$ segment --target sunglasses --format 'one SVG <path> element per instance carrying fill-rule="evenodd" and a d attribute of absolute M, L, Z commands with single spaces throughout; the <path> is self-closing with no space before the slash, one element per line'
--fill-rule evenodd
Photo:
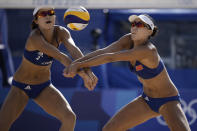
<path fill-rule="evenodd" d="M 39 17 L 46 17 L 48 14 L 50 16 L 55 15 L 55 11 L 53 10 L 50 10 L 46 11 L 41 11 L 36 15 Z"/>
<path fill-rule="evenodd" d="M 143 27 L 147 27 L 148 29 L 151 28 L 147 25 L 141 22 L 132 22 L 131 25 L 131 27 L 136 27 L 140 28 Z"/>

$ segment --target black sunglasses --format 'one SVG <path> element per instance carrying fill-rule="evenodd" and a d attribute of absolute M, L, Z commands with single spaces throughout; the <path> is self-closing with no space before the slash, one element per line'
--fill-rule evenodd
<path fill-rule="evenodd" d="M 131 27 L 139 27 L 137 28 L 146 27 L 149 29 L 150 29 L 150 26 L 145 24 L 141 22 L 132 22 L 131 25 Z"/>
<path fill-rule="evenodd" d="M 38 12 L 37 17 L 46 17 L 48 14 L 50 16 L 55 15 L 55 11 L 52 9 L 53 10 L 43 11 Z"/>

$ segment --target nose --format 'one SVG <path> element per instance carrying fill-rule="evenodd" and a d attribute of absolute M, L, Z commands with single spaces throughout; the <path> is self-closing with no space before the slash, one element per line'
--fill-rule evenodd
<path fill-rule="evenodd" d="M 136 32 L 137 31 L 137 27 L 131 27 L 130 31 L 132 32 Z"/>
<path fill-rule="evenodd" d="M 136 30 L 138 28 L 135 26 L 133 27 L 131 27 L 131 29 Z"/>
<path fill-rule="evenodd" d="M 50 19 L 50 15 L 47 14 L 46 17 L 46 19 Z"/>

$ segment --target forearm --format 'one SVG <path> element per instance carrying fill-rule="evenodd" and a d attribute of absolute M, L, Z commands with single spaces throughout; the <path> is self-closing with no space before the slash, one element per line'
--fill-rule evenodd
<path fill-rule="evenodd" d="M 87 59 L 88 60 L 84 60 L 80 62 L 78 62 L 78 68 L 82 68 L 87 67 L 97 66 L 103 64 L 109 63 L 110 62 L 114 62 L 113 58 L 112 60 L 112 55 L 114 54 L 111 53 L 108 53 L 100 55 Z"/>
<path fill-rule="evenodd" d="M 87 54 L 83 57 L 80 58 L 75 61 L 78 62 L 84 61 L 96 56 L 103 54 L 105 52 L 101 49 L 99 49 L 97 50 Z"/>
<path fill-rule="evenodd" d="M 72 62 L 72 60 L 66 55 L 62 53 L 62 57 L 63 56 L 61 60 L 63 61 L 61 62 L 64 66 L 68 67 Z M 73 58 L 76 59 L 82 57 L 83 55 L 79 49 L 78 48 L 74 48 L 72 52 L 70 53 Z M 86 69 L 83 69 L 77 72 L 78 75 L 83 78 L 86 74 L 87 76 L 86 71 L 92 71 L 88 68 L 84 68 Z"/>
<path fill-rule="evenodd" d="M 80 49 L 77 47 L 75 47 L 72 52 L 73 53 L 70 53 L 74 60 L 75 59 L 82 58 L 84 56 Z M 82 77 L 84 75 L 86 74 L 84 73 L 91 72 L 92 72 L 90 68 L 83 68 L 83 70 L 80 70 L 78 73 L 78 75 Z"/>
<path fill-rule="evenodd" d="M 72 58 L 75 60 L 84 56 L 80 49 L 78 47 L 74 46 L 72 48 L 71 47 L 69 52 Z"/>
<path fill-rule="evenodd" d="M 72 62 L 72 61 L 68 56 L 61 52 L 58 58 L 57 59 L 58 61 L 66 67 L 68 67 Z"/>
<path fill-rule="evenodd" d="M 84 59 L 83 55 L 84 56 L 78 47 L 73 47 L 75 48 L 71 50 L 74 50 L 70 53 L 73 58 L 78 60 L 76 60 L 77 62 L 79 59 L 83 60 Z M 81 76 L 85 74 L 83 73 L 92 73 L 91 69 L 88 67 L 84 68 L 82 68 L 84 69 L 77 73 Z M 101 53 L 101 50 L 99 50 L 93 53 L 89 53 L 90 55 L 91 56 L 84 58 L 87 59 L 94 56 L 95 55 L 97 55 Z"/>

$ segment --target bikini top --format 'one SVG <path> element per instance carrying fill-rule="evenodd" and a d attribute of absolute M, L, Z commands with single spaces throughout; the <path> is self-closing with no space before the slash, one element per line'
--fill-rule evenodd
<path fill-rule="evenodd" d="M 46 66 L 52 63 L 53 62 L 53 58 L 37 50 L 33 51 L 29 51 L 25 49 L 24 52 L 24 56 L 27 60 L 36 65 L 42 66 Z"/>
<path fill-rule="evenodd" d="M 42 52 L 38 51 L 40 50 L 29 51 L 25 48 L 24 52 L 24 56 L 27 60 L 36 65 L 42 66 L 46 66 L 52 63 L 53 62 L 53 58 L 47 55 Z M 56 32 L 55 30 L 54 34 L 55 33 L 54 35 L 57 43 L 58 43 Z M 46 40 L 44 36 L 40 30 L 41 34 L 45 40 Z"/>
<path fill-rule="evenodd" d="M 146 66 L 141 63 L 139 62 L 141 61 L 136 61 L 135 66 L 132 66 L 130 63 L 130 70 L 139 76 L 144 79 L 150 79 L 156 76 L 161 73 L 164 68 L 164 65 L 162 60 L 160 60 L 158 66 L 155 68 L 150 68 Z"/>

